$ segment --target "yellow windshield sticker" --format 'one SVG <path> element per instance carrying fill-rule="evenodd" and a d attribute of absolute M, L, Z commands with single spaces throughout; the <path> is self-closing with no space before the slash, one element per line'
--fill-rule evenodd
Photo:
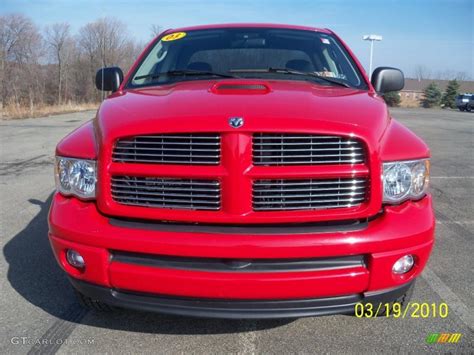
<path fill-rule="evenodd" d="M 186 36 L 186 33 L 184 32 L 178 32 L 170 34 L 169 34 L 163 37 L 162 40 L 163 41 L 173 41 L 181 39 Z"/>

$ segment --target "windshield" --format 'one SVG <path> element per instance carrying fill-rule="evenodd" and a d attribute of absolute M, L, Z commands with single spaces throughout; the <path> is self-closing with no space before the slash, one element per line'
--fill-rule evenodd
<path fill-rule="evenodd" d="M 353 60 L 336 38 L 329 34 L 303 30 L 268 28 L 230 28 L 224 29 L 197 30 L 186 32 L 176 32 L 163 36 L 149 51 L 133 74 L 128 84 L 130 88 L 152 85 L 162 85 L 180 81 L 216 79 L 221 78 L 250 78 L 288 80 L 308 80 L 323 85 L 337 85 L 364 89 L 368 88 Z"/>

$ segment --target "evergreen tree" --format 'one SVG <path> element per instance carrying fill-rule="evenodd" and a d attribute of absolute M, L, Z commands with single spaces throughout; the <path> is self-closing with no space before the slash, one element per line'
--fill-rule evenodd
<path fill-rule="evenodd" d="M 441 91 L 437 85 L 436 83 L 432 82 L 424 89 L 424 98 L 422 102 L 423 107 L 428 108 L 430 108 L 439 105 L 442 95 Z"/>
<path fill-rule="evenodd" d="M 400 94 L 397 90 L 396 92 L 389 92 L 385 94 L 384 95 L 383 97 L 387 105 L 391 107 L 398 107 L 401 101 Z"/>
<path fill-rule="evenodd" d="M 456 108 L 455 99 L 458 93 L 460 86 L 460 85 L 455 78 L 454 80 L 449 81 L 449 82 L 447 86 L 446 91 L 443 96 L 441 102 L 444 106 L 444 107 L 455 108 Z"/>

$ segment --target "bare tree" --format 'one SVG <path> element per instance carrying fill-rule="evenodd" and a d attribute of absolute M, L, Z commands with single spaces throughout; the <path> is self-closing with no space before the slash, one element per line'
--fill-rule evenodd
<path fill-rule="evenodd" d="M 445 70 L 441 71 L 438 71 L 436 74 L 436 79 L 441 80 L 449 80 L 453 79 L 456 75 L 456 72 L 453 70 Z"/>
<path fill-rule="evenodd" d="M 451 80 L 455 79 L 458 81 L 467 81 L 471 79 L 468 73 L 463 71 L 456 72 L 455 70 L 446 70 L 442 71 L 438 71 L 436 75 L 436 79 L 443 80 Z"/>
<path fill-rule="evenodd" d="M 423 65 L 417 64 L 414 71 L 415 78 L 419 81 L 426 79 L 430 79 L 431 77 L 431 71 L 424 65 Z"/>
<path fill-rule="evenodd" d="M 38 90 L 42 83 L 39 79 L 39 60 L 43 54 L 42 49 L 42 38 L 33 22 L 28 18 L 19 14 L 12 14 L 8 15 L 0 16 L 0 79 L 2 83 L 1 92 L 1 105 L 2 107 L 11 101 L 18 106 L 23 99 L 28 100 L 31 110 L 38 95 Z"/>
<path fill-rule="evenodd" d="M 78 42 L 80 47 L 88 59 L 89 63 L 90 76 L 94 76 L 96 70 L 101 67 L 116 65 L 128 68 L 131 64 L 131 58 L 135 52 L 134 43 L 129 38 L 125 24 L 118 20 L 113 18 L 101 18 L 82 27 L 79 32 Z"/>
<path fill-rule="evenodd" d="M 158 36 L 163 30 L 162 27 L 156 24 L 153 24 L 150 29 L 152 37 L 154 38 Z"/>
<path fill-rule="evenodd" d="M 58 94 L 57 100 L 58 104 L 62 104 L 63 80 L 65 69 L 68 64 L 67 60 L 70 59 L 69 53 L 72 47 L 72 39 L 70 33 L 70 25 L 67 23 L 56 23 L 46 28 L 45 33 L 45 40 L 54 57 L 57 64 L 57 76 L 58 82 L 57 86 Z"/>
<path fill-rule="evenodd" d="M 32 112 L 36 105 L 63 103 L 67 101 L 75 103 L 97 102 L 101 97 L 93 84 L 95 73 L 100 67 L 115 65 L 127 70 L 141 51 L 143 45 L 132 40 L 128 34 L 125 24 L 114 18 L 102 18 L 89 23 L 82 27 L 76 35 L 72 35 L 69 23 L 57 23 L 46 27 L 42 36 L 31 19 L 19 14 L 0 15 L 0 103 L 1 113 L 27 107 Z"/>
<path fill-rule="evenodd" d="M 131 42 L 128 36 L 125 24 L 118 20 L 113 18 L 101 18 L 94 22 L 88 24 L 79 30 L 79 43 L 89 56 L 99 63 L 104 66 L 116 65 L 120 64 L 123 60 Z"/>
<path fill-rule="evenodd" d="M 468 73 L 464 71 L 462 71 L 455 74 L 457 75 L 453 78 L 459 81 L 469 81 L 471 79 Z"/>

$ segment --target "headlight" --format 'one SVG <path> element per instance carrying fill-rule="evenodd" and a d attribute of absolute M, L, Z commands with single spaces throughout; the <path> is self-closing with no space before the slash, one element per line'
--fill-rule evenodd
<path fill-rule="evenodd" d="M 73 195 L 83 199 L 91 199 L 95 198 L 96 192 L 96 162 L 92 160 L 88 160 L 62 157 L 56 157 L 55 173 L 56 187 L 59 192 L 65 195 Z"/>
<path fill-rule="evenodd" d="M 382 180 L 383 182 L 383 201 L 386 203 L 399 203 L 405 200 L 419 198 L 425 195 L 429 184 L 429 159 L 421 159 L 423 160 L 404 161 L 384 163 L 383 168 Z"/>

